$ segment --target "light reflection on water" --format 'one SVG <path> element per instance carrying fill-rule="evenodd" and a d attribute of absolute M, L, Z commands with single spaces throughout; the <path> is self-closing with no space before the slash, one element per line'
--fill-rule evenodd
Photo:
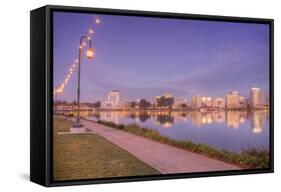
<path fill-rule="evenodd" d="M 95 112 L 82 112 L 82 116 L 92 120 L 99 120 L 110 121 L 119 124 L 130 124 L 135 123 L 142 127 L 145 127 L 158 130 L 161 134 L 176 140 L 186 140 L 198 143 L 208 144 L 216 148 L 232 151 L 240 151 L 240 150 L 254 147 L 269 150 L 269 116 L 268 112 L 258 111 L 249 112 L 247 111 L 223 111 L 201 112 L 189 111 L 185 112 L 167 111 L 97 111 Z"/>

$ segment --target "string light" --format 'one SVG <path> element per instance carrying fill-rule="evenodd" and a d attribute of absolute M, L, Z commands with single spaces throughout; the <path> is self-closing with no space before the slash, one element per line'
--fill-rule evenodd
<path fill-rule="evenodd" d="M 99 18 L 96 17 L 95 19 L 95 23 L 97 24 L 101 24 L 99 23 L 101 22 Z"/>
<path fill-rule="evenodd" d="M 73 64 L 70 65 L 68 72 L 64 80 L 60 85 L 61 86 L 57 86 L 53 93 L 54 95 L 59 93 L 63 93 L 64 91 L 65 86 L 67 85 L 72 76 L 75 69 L 76 68 L 79 61 L 78 59 L 75 59 Z M 91 36 L 94 32 L 93 27 L 90 27 L 88 31 L 87 40 L 91 40 L 92 38 Z M 95 17 L 94 20 L 94 24 L 100 24 L 101 22 L 99 18 Z M 79 49 L 81 49 L 86 46 L 86 42 L 83 42 L 82 45 L 78 45 Z"/>
<path fill-rule="evenodd" d="M 73 74 L 73 72 L 76 67 L 75 63 L 74 65 L 73 63 L 69 69 L 69 70 L 68 74 L 67 74 L 65 79 L 61 85 L 57 87 L 57 88 L 54 92 L 54 94 L 58 93 L 62 93 L 64 91 L 64 87 L 66 86 Z"/>

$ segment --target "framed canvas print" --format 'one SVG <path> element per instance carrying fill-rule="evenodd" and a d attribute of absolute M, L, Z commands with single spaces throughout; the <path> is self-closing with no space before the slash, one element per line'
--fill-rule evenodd
<path fill-rule="evenodd" d="M 232 175 L 273 172 L 273 20 L 269 19 L 216 16 L 90 8 L 55 6 L 49 5 L 31 11 L 31 106 L 30 175 L 31 181 L 46 186 L 53 186 L 163 179 Z"/>

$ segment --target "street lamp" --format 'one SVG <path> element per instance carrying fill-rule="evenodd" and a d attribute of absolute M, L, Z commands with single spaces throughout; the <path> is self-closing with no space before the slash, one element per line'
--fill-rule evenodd
<path fill-rule="evenodd" d="M 93 49 L 89 48 L 86 53 L 86 55 L 88 59 L 92 59 L 94 57 L 94 53 Z"/>
<path fill-rule="evenodd" d="M 88 36 L 82 36 L 80 39 L 79 53 L 78 58 L 78 74 L 77 97 L 77 116 L 75 124 L 74 124 L 72 129 L 71 127 L 71 132 L 85 132 L 85 129 L 83 125 L 81 124 L 80 119 L 80 80 L 81 62 L 83 48 L 86 44 L 85 40 L 86 41 L 88 42 L 89 47 L 86 52 L 86 55 L 88 59 L 92 59 L 94 55 L 94 52 L 92 48 L 91 47 L 91 38 Z"/>

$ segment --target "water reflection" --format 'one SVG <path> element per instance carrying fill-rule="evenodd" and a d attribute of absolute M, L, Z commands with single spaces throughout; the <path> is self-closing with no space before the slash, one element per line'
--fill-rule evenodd
<path fill-rule="evenodd" d="M 263 114 L 261 112 L 257 111 L 256 111 L 252 113 L 252 118 L 251 125 L 253 134 L 254 133 L 261 133 L 263 130 L 264 124 L 265 126 L 266 116 L 267 116 L 268 118 L 268 114 L 266 115 L 266 113 L 263 117 Z"/>
<path fill-rule="evenodd" d="M 81 116 L 92 119 L 97 120 L 111 121 L 117 124 L 124 123 L 124 119 L 130 119 L 137 123 L 140 122 L 144 123 L 150 119 L 154 124 L 162 126 L 163 128 L 167 128 L 171 127 L 175 124 L 181 122 L 186 122 L 191 120 L 192 125 L 197 127 L 201 127 L 205 125 L 217 123 L 224 123 L 230 128 L 237 129 L 243 124 L 247 121 L 251 121 L 251 128 L 253 133 L 262 133 L 266 121 L 268 121 L 269 116 L 268 112 L 260 111 L 251 111 L 253 112 L 245 111 L 223 111 L 201 112 L 196 111 L 188 112 L 164 111 L 99 111 L 91 112 L 85 111 L 87 112 L 81 112 Z"/>
<path fill-rule="evenodd" d="M 161 115 L 157 115 L 157 117 L 155 123 L 162 125 L 164 128 L 168 128 L 172 127 L 172 126 L 174 123 L 174 116 L 170 115 L 172 114 L 167 115 L 163 114 L 159 114 Z"/>
<path fill-rule="evenodd" d="M 161 134 L 177 140 L 186 140 L 198 143 L 204 143 L 215 147 L 232 151 L 240 151 L 241 149 L 245 149 L 253 147 L 269 149 L 269 113 L 262 111 L 212 111 L 208 112 L 188 111 L 135 111 L 126 110 L 122 111 L 82 111 L 80 116 L 92 120 L 99 120 L 110 121 L 119 124 L 131 124 L 135 123 L 143 127 L 154 129 L 158 130 Z M 72 112 L 68 112 L 68 115 L 76 116 L 76 114 Z"/>

